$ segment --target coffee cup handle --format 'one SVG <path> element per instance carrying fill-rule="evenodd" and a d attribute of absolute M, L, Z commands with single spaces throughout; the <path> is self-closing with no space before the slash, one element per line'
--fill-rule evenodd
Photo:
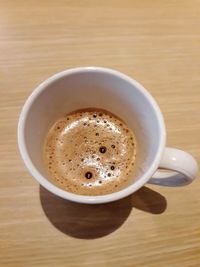
<path fill-rule="evenodd" d="M 194 180 L 197 175 L 198 171 L 198 166 L 196 160 L 188 153 L 184 151 L 178 149 L 172 148 L 165 148 L 161 161 L 159 165 L 159 168 L 148 182 L 148 183 L 153 184 L 164 186 L 174 187 L 178 186 L 182 186 L 186 185 L 190 183 Z"/>

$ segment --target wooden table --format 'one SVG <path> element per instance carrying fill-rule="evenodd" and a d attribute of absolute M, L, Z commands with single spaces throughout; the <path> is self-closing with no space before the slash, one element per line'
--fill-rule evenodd
<path fill-rule="evenodd" d="M 0 266 L 39 267 L 53 266 L 60 267 L 92 266 L 135 267 L 145 266 L 150 267 L 200 267 L 200 180 L 198 179 L 191 185 L 180 188 L 157 187 L 148 185 L 124 200 L 109 204 L 89 207 L 71 203 L 58 198 L 40 187 L 26 170 L 18 151 L 16 136 L 16 128 L 21 107 L 30 93 L 42 80 L 59 71 L 76 66 L 98 65 L 117 69 L 133 77 L 142 83 L 156 99 L 162 110 L 166 121 L 169 146 L 181 148 L 193 154 L 200 162 L 200 2 L 193 0 L 154 1 L 150 0 L 132 1 L 63 1 L 31 1 L 22 1 L 0 0 L 0 159 Z"/>

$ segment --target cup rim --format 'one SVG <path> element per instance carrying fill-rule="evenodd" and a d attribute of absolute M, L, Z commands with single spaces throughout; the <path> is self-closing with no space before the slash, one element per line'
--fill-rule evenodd
<path fill-rule="evenodd" d="M 164 121 L 162 114 L 158 105 L 154 99 L 151 95 L 142 85 L 132 78 L 116 70 L 108 68 L 92 66 L 90 67 L 80 67 L 68 69 L 60 72 L 48 78 L 37 86 L 33 91 L 26 101 L 23 107 L 19 118 L 18 125 L 17 133 L 19 150 L 22 158 L 27 168 L 32 176 L 45 188 L 52 193 L 62 198 L 75 202 L 89 204 L 95 204 L 106 203 L 118 200 L 123 198 L 133 193 L 143 186 L 151 177 L 157 169 L 159 164 L 165 147 L 166 139 L 166 131 Z M 104 195 L 90 196 L 80 195 L 68 192 L 56 186 L 46 179 L 37 169 L 32 162 L 27 151 L 25 140 L 24 132 L 27 115 L 30 108 L 35 99 L 47 88 L 49 84 L 65 76 L 78 73 L 82 73 L 84 72 L 95 72 L 108 73 L 112 75 L 117 76 L 126 81 L 130 83 L 137 88 L 150 103 L 155 112 L 158 122 L 161 134 L 159 146 L 152 164 L 150 165 L 148 170 L 141 178 L 125 188 L 119 191 Z"/>

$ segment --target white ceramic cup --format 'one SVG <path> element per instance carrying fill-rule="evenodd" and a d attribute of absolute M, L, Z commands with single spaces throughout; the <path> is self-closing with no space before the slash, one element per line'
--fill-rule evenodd
<path fill-rule="evenodd" d="M 166 137 L 165 125 L 161 111 L 152 96 L 135 80 L 117 71 L 109 69 L 97 67 L 81 67 L 63 71 L 51 77 L 40 84 L 29 97 L 23 108 L 19 119 L 18 130 L 18 141 L 20 152 L 26 166 L 34 178 L 45 188 L 56 195 L 65 199 L 81 203 L 94 204 L 110 202 L 127 196 L 135 192 L 145 184 L 150 183 L 168 186 L 181 186 L 191 183 L 197 174 L 198 168 L 196 161 L 191 155 L 183 151 L 177 149 L 165 147 Z M 42 157 L 42 151 L 44 139 L 49 129 L 56 120 L 65 114 L 72 111 L 90 107 L 102 108 L 111 112 L 123 119 L 134 132 L 136 136 L 138 150 L 136 171 L 132 180 L 126 187 L 113 193 L 97 196 L 86 196 L 74 194 L 63 190 L 56 185 L 50 178 L 44 167 Z M 157 170 L 158 168 L 165 169 L 165 171 Z"/>

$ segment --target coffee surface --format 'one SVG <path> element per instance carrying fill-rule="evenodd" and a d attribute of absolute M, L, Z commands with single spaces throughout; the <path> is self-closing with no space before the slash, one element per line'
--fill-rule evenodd
<path fill-rule="evenodd" d="M 76 111 L 61 118 L 56 121 L 49 131 L 46 137 L 44 147 L 44 161 L 51 178 L 62 188 L 70 192 L 83 195 L 102 195 L 111 193 L 117 191 L 123 187 L 131 178 L 134 168 L 136 153 L 136 141 L 133 133 L 122 120 L 118 118 L 114 115 L 104 110 L 94 109 L 85 109 Z"/>

